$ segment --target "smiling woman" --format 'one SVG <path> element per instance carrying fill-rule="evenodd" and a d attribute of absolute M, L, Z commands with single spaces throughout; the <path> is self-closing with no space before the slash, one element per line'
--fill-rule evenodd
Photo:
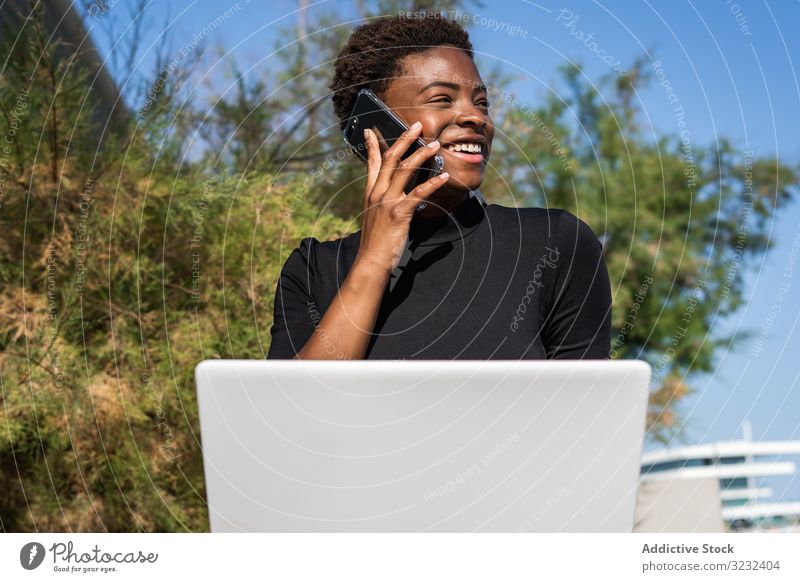
<path fill-rule="evenodd" d="M 495 133 L 486 88 L 473 59 L 473 48 L 466 32 L 457 24 L 436 13 L 414 13 L 409 16 L 380 18 L 356 29 L 337 58 L 332 85 L 334 107 L 343 129 L 347 126 L 358 90 L 369 87 L 410 129 L 383 153 L 374 134 L 366 130 L 368 157 L 361 230 L 332 242 L 305 237 L 286 261 L 277 284 L 269 358 L 326 359 L 475 359 L 609 358 L 611 291 L 599 241 L 589 226 L 564 210 L 537 208 L 512 208 L 486 203 L 480 189 Z M 409 190 L 407 185 L 414 171 L 439 152 L 444 160 L 443 173 Z M 402 159 L 410 144 L 420 137 L 429 145 Z M 422 201 L 429 203 L 416 212 Z"/>

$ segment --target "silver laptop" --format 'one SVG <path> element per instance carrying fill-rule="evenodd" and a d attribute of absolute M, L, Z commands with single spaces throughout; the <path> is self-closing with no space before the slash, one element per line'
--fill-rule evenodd
<path fill-rule="evenodd" d="M 394 360 L 373 361 L 211 360 L 200 363 L 195 371 L 211 532 L 632 532 L 651 367 L 640 361 Z"/>

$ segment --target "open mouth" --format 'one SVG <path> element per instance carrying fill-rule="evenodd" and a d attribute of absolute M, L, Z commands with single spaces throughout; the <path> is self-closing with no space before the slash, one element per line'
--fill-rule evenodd
<path fill-rule="evenodd" d="M 441 149 L 454 157 L 462 160 L 468 163 L 481 164 L 484 160 L 484 145 L 476 142 L 465 142 L 467 141 L 447 145 Z"/>

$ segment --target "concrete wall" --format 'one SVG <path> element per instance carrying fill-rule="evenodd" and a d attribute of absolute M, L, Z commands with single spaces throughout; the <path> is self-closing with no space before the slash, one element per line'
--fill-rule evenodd
<path fill-rule="evenodd" d="M 665 481 L 640 482 L 636 506 L 634 532 L 651 533 L 661 532 L 678 533 L 696 532 L 701 533 L 723 533 L 725 529 L 721 513 L 719 482 L 718 478 L 711 477 L 696 479 L 676 479 Z"/>

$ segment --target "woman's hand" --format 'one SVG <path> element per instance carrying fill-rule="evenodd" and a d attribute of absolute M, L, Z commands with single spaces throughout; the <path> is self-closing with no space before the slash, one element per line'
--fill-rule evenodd
<path fill-rule="evenodd" d="M 447 182 L 449 174 L 443 173 L 428 180 L 406 194 L 405 187 L 416 170 L 428 159 L 435 155 L 440 148 L 439 141 L 434 141 L 419 149 L 406 159 L 401 160 L 411 143 L 417 139 L 422 129 L 421 124 L 417 123 L 410 128 L 389 148 L 381 155 L 377 138 L 371 130 L 366 129 L 365 134 L 368 156 L 368 172 L 359 249 L 355 260 L 364 259 L 384 270 L 387 276 L 398 266 L 408 238 L 409 226 L 417 206 Z"/>

